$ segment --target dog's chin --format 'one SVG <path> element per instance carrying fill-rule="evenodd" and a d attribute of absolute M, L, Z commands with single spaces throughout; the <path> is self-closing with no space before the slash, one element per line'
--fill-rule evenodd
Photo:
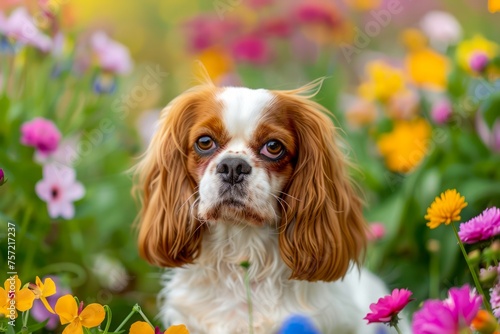
<path fill-rule="evenodd" d="M 262 226 L 268 222 L 271 219 L 260 210 L 254 208 L 242 201 L 237 199 L 223 199 L 203 212 L 199 212 L 199 219 L 205 221 L 215 223 L 242 224 L 254 226 Z"/>

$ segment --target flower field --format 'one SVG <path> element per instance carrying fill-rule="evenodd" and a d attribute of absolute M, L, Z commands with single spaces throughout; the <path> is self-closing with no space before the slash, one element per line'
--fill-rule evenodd
<path fill-rule="evenodd" d="M 169 101 L 195 83 L 195 65 L 201 60 L 216 85 L 290 90 L 319 78 L 325 78 L 315 100 L 332 111 L 335 125 L 342 130 L 342 148 L 353 164 L 351 172 L 365 201 L 364 214 L 370 230 L 365 265 L 385 281 L 392 292 L 374 303 L 365 321 L 397 327 L 399 318 L 408 317 L 414 334 L 500 333 L 500 88 L 500 1 L 494 0 L 313 0 L 290 0 L 140 1 L 124 0 L 120 7 L 100 1 L 43 0 L 1 0 L 0 15 L 0 282 L 0 333 L 189 333 L 185 326 L 161 327 L 156 300 L 163 269 L 151 267 L 138 254 L 135 221 L 140 205 L 131 193 L 133 182 L 130 170 L 149 143 L 161 110 Z M 307 327 L 307 333 L 318 333 L 308 319 L 299 315 L 283 324 L 282 333 L 302 333 L 293 328 Z"/>

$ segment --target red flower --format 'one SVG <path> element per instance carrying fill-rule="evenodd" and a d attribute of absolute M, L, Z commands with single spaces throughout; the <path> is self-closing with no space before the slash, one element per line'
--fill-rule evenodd
<path fill-rule="evenodd" d="M 377 303 L 370 304 L 370 309 L 372 312 L 367 314 L 364 319 L 368 320 L 368 323 L 374 323 L 378 322 L 385 323 L 391 323 L 398 320 L 397 317 L 398 313 L 411 301 L 410 297 L 412 294 L 412 292 L 406 289 L 393 289 L 392 294 L 379 299 Z"/>

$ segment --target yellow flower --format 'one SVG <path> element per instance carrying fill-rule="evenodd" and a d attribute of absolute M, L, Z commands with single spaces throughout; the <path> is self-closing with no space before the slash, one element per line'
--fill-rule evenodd
<path fill-rule="evenodd" d="M 378 149 L 385 159 L 387 167 L 391 170 L 396 172 L 403 173 L 409 172 L 413 169 L 420 163 L 427 153 L 431 132 L 431 127 L 426 120 L 420 118 L 411 121 L 399 120 L 395 122 L 393 130 L 391 132 L 381 135 L 377 142 Z"/>
<path fill-rule="evenodd" d="M 401 34 L 400 38 L 403 44 L 410 52 L 419 51 L 427 48 L 428 44 L 428 39 L 419 29 L 411 28 L 409 29 L 405 29 Z"/>
<path fill-rule="evenodd" d="M 379 60 L 368 63 L 365 70 L 368 75 L 368 80 L 360 85 L 358 89 L 359 94 L 364 98 L 371 101 L 378 100 L 384 103 L 388 101 L 394 95 L 404 92 L 406 89 L 403 71 L 393 67 L 382 61 Z"/>
<path fill-rule="evenodd" d="M 490 41 L 479 35 L 477 35 L 470 39 L 462 41 L 457 47 L 456 54 L 457 61 L 460 66 L 471 73 L 475 72 L 470 68 L 470 61 L 472 56 L 477 53 L 482 53 L 486 55 L 490 59 L 495 57 L 498 53 L 498 46 L 495 42 Z"/>
<path fill-rule="evenodd" d="M 488 10 L 492 13 L 494 13 L 500 11 L 500 0 L 489 0 L 488 3 Z"/>
<path fill-rule="evenodd" d="M 17 318 L 17 313 L 16 309 L 22 312 L 26 311 L 32 308 L 35 297 L 32 291 L 27 288 L 21 288 L 21 282 L 16 274 L 4 282 L 4 288 L 0 288 L 0 314 L 4 314 L 6 317 L 12 315 Z M 13 291 L 11 287 L 14 287 Z"/>
<path fill-rule="evenodd" d="M 38 275 L 36 278 L 36 285 L 32 283 L 30 287 L 33 292 L 35 296 L 35 299 L 40 299 L 49 312 L 54 313 L 54 311 L 48 302 L 46 298 L 55 294 L 56 292 L 56 286 L 54 282 L 51 278 L 46 278 L 43 284 Z"/>
<path fill-rule="evenodd" d="M 349 6 L 357 10 L 364 11 L 366 11 L 374 9 L 380 7 L 381 3 L 381 0 L 344 0 L 345 3 Z"/>
<path fill-rule="evenodd" d="M 429 48 L 423 48 L 423 49 L 411 52 L 406 56 L 405 65 L 411 81 L 418 87 L 441 90 L 446 89 L 448 70 L 449 72 L 449 62 L 448 58 L 436 52 Z"/>
<path fill-rule="evenodd" d="M 443 193 L 441 193 L 440 197 L 436 197 L 434 201 L 431 205 L 427 210 L 427 214 L 424 218 L 428 220 L 427 226 L 433 229 L 444 223 L 447 225 L 453 221 L 457 221 L 461 220 L 460 215 L 461 210 L 467 206 L 467 204 L 464 197 L 454 189 L 451 190 L 447 190 Z"/>
<path fill-rule="evenodd" d="M 78 306 L 76 301 L 73 296 L 69 295 L 61 296 L 56 303 L 55 308 L 56 314 L 60 316 L 61 325 L 70 324 L 64 329 L 63 334 L 83 334 L 83 327 L 88 328 L 96 327 L 101 324 L 105 317 L 105 311 L 103 306 L 96 303 L 90 304 L 83 309 L 83 302 Z"/>
<path fill-rule="evenodd" d="M 161 331 L 157 328 L 153 329 L 148 323 L 140 321 L 138 321 L 133 324 L 132 325 L 130 329 L 129 334 L 161 334 Z M 175 325 L 170 327 L 163 333 L 166 334 L 189 334 L 189 332 L 185 325 Z"/>
<path fill-rule="evenodd" d="M 230 72 L 234 69 L 234 65 L 232 60 L 226 52 L 219 48 L 214 47 L 205 50 L 200 54 L 198 55 L 198 59 L 202 62 L 210 76 L 213 81 L 216 81 L 217 79 Z"/>

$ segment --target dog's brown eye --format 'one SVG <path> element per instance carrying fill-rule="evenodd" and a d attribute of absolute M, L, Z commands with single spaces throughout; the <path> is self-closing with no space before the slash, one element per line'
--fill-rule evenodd
<path fill-rule="evenodd" d="M 195 148 L 200 152 L 198 153 L 209 153 L 216 148 L 216 144 L 214 140 L 209 136 L 201 136 L 196 142 Z"/>
<path fill-rule="evenodd" d="M 283 144 L 280 142 L 276 140 L 270 140 L 263 146 L 260 152 L 263 155 L 270 159 L 275 160 L 280 159 L 283 154 L 285 150 Z"/>

